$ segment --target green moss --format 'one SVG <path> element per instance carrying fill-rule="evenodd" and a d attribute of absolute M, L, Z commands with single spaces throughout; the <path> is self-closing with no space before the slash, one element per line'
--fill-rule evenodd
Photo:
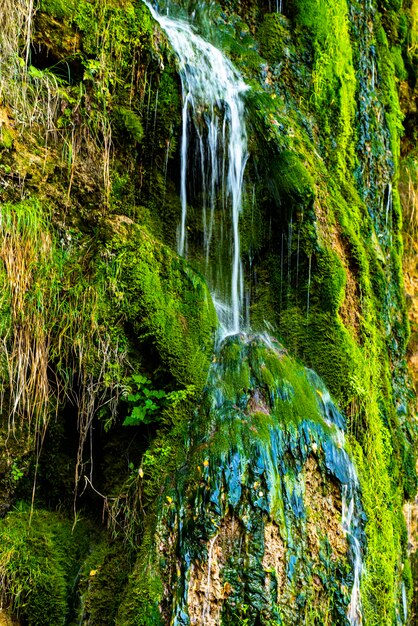
<path fill-rule="evenodd" d="M 55 18 L 64 18 L 68 19 L 68 18 L 73 16 L 78 0 L 41 0 L 39 7 L 40 11 L 44 12 L 51 15 Z"/>
<path fill-rule="evenodd" d="M 309 172 L 298 155 L 289 151 L 284 151 L 279 154 L 276 165 L 277 177 L 275 181 L 278 188 L 278 194 L 296 201 L 305 201 L 309 200 L 313 193 L 314 187 L 314 182 Z"/>
<path fill-rule="evenodd" d="M 125 131 L 126 131 L 133 141 L 139 142 L 143 139 L 144 131 L 140 117 L 133 111 L 124 107 L 116 107 L 114 111 Z"/>
<path fill-rule="evenodd" d="M 314 295 L 313 303 L 317 297 L 323 312 L 328 310 L 334 314 L 338 313 L 345 299 L 346 273 L 339 257 L 334 251 L 325 249 L 318 254 L 317 263 L 317 268 L 312 289 Z"/>
<path fill-rule="evenodd" d="M 280 332 L 286 339 L 287 345 L 292 352 L 300 357 L 306 364 L 314 369 L 326 382 L 332 394 L 341 406 L 346 406 L 352 398 L 352 391 L 349 383 L 354 375 L 358 361 L 358 355 L 354 342 L 340 320 L 327 313 L 321 313 L 317 310 L 313 311 L 308 315 L 299 309 L 289 308 L 282 314 L 280 322 Z"/>
<path fill-rule="evenodd" d="M 22 508 L 10 512 L 4 519 L 0 520 L 0 571 L 3 583 L 2 591 L 4 599 L 14 613 L 22 619 L 30 626 L 45 626 L 50 623 L 59 624 L 64 622 L 68 613 L 73 583 L 76 577 L 82 555 L 86 551 L 88 543 L 87 529 L 84 525 L 79 526 L 73 533 L 71 523 L 57 514 L 35 509 L 31 517 L 30 509 Z"/>
<path fill-rule="evenodd" d="M 295 22 L 300 28 L 308 30 L 313 39 L 323 45 L 324 45 L 329 33 L 328 10 L 326 3 L 321 0 L 301 0 L 292 4 L 292 16 Z"/>
<path fill-rule="evenodd" d="M 279 63 L 283 56 L 284 39 L 286 35 L 286 30 L 283 23 L 283 19 L 279 14 L 273 13 L 265 15 L 262 23 L 257 32 L 257 38 L 260 42 L 260 51 L 263 57 L 270 63 Z"/>
<path fill-rule="evenodd" d="M 143 229 L 132 227 L 127 229 L 124 236 L 117 235 L 106 245 L 113 261 L 103 263 L 100 270 L 111 287 L 109 294 L 114 312 L 118 311 L 132 328 L 140 344 L 147 345 L 151 351 L 155 350 L 164 368 L 174 379 L 177 385 L 186 386 L 194 383 L 199 390 L 205 381 L 211 357 L 216 326 L 216 316 L 211 299 L 204 281 L 191 269 L 189 265 L 170 250 L 156 241 Z"/>
<path fill-rule="evenodd" d="M 121 626 L 163 626 L 164 622 L 161 614 L 160 605 L 163 598 L 163 587 L 159 565 L 156 562 L 155 544 L 152 535 L 154 528 L 155 521 L 151 520 L 150 527 L 143 538 L 137 563 L 130 577 L 123 601 L 118 611 L 117 622 Z"/>
<path fill-rule="evenodd" d="M 12 148 L 13 144 L 13 136 L 9 129 L 3 125 L 1 125 L 0 128 L 0 149 L 8 149 Z"/>
<path fill-rule="evenodd" d="M 131 557 L 127 548 L 122 542 L 109 542 L 109 538 L 105 536 L 101 542 L 94 546 L 83 565 L 79 587 L 79 592 L 82 597 L 82 603 L 83 621 L 87 620 L 92 624 L 110 624 L 115 623 L 117 612 L 127 581 L 130 567 Z"/>
<path fill-rule="evenodd" d="M 394 49 L 393 55 L 390 53 L 386 32 L 382 26 L 376 29 L 376 39 L 379 52 L 379 67 L 382 74 L 383 85 L 382 94 L 382 101 L 385 106 L 386 118 L 390 135 L 391 149 L 393 157 L 395 161 L 395 166 L 397 169 L 400 151 L 400 146 L 399 137 L 403 134 L 403 129 L 402 125 L 403 115 L 400 108 L 399 99 L 396 81 L 396 73 L 395 66 L 402 75 L 402 69 L 399 65 L 399 56 Z"/>

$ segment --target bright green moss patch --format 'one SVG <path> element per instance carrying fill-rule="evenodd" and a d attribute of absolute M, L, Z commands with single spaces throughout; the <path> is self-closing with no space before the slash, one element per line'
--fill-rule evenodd
<path fill-rule="evenodd" d="M 199 388 L 203 386 L 211 358 L 215 330 L 217 325 L 216 316 L 210 296 L 205 283 L 187 264 L 169 249 L 155 241 L 146 231 L 132 226 L 123 236 L 117 235 L 106 245 L 112 260 L 101 265 L 101 271 L 108 275 L 113 313 L 117 310 L 131 327 L 139 342 L 156 351 L 162 363 L 177 383 L 186 386 L 194 383 Z"/>
<path fill-rule="evenodd" d="M 61 624 L 65 622 L 69 612 L 73 586 L 75 582 L 82 557 L 87 549 L 89 539 L 88 528 L 84 525 L 79 525 L 73 532 L 71 523 L 57 514 L 35 509 L 31 517 L 29 509 L 23 507 L 10 512 L 4 519 L 0 520 L 0 576 L 2 580 L 2 599 L 18 617 L 30 626 L 43 626 L 47 623 Z"/>
<path fill-rule="evenodd" d="M 82 597 L 81 605 L 78 609 L 78 613 L 82 615 L 83 622 L 87 620 L 93 624 L 106 624 L 114 623 L 119 605 L 127 582 L 132 556 L 123 542 L 111 541 L 108 536 L 104 536 L 101 542 L 94 546 L 82 566 L 78 591 Z"/>
<path fill-rule="evenodd" d="M 306 168 L 298 155 L 289 151 L 284 151 L 278 155 L 276 166 L 276 178 L 275 182 L 277 186 L 279 196 L 286 198 L 290 198 L 294 201 L 308 201 L 313 194 L 314 182 L 309 172 Z"/>
<path fill-rule="evenodd" d="M 4 125 L 0 125 L 0 149 L 8 149 L 12 148 L 13 144 L 13 136 L 9 129 Z"/>

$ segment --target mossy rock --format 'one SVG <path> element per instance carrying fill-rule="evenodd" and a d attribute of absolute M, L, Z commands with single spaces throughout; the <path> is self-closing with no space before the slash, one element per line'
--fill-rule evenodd
<path fill-rule="evenodd" d="M 269 63 L 279 63 L 283 56 L 284 41 L 286 36 L 287 30 L 284 22 L 284 18 L 278 13 L 271 13 L 265 15 L 262 23 L 258 31 L 257 36 L 260 42 L 260 51 L 261 53 Z"/>
<path fill-rule="evenodd" d="M 299 155 L 289 150 L 285 150 L 278 155 L 274 169 L 275 175 L 271 182 L 274 185 L 276 192 L 281 199 L 290 199 L 296 202 L 306 202 L 313 198 L 314 192 L 314 181 L 310 173 Z"/>
<path fill-rule="evenodd" d="M 281 335 L 286 338 L 286 344 L 294 355 L 298 355 L 308 365 L 321 375 L 332 393 L 342 407 L 346 406 L 351 399 L 352 393 L 349 382 L 353 377 L 359 362 L 359 356 L 357 348 L 351 336 L 340 319 L 329 313 L 320 312 L 317 308 L 311 310 L 308 315 L 299 308 L 294 307 L 288 309 L 282 313 L 279 326 Z"/>
<path fill-rule="evenodd" d="M 94 546 L 83 565 L 81 576 L 81 580 L 78 591 L 83 598 L 81 609 L 83 615 L 78 617 L 77 624 L 89 624 L 102 625 L 115 623 L 116 613 L 125 587 L 127 583 L 130 564 L 130 555 L 126 545 L 121 541 L 109 542 L 109 538 L 104 536 L 103 541 Z"/>
<path fill-rule="evenodd" d="M 3 582 L 3 596 L 10 609 L 29 626 L 45 626 L 64 623 L 69 610 L 69 602 L 72 586 L 78 570 L 81 558 L 88 546 L 89 534 L 85 525 L 79 526 L 73 534 L 71 522 L 57 514 L 35 509 L 31 514 L 30 509 L 23 506 L 8 514 L 0 523 L 0 575 Z"/>
<path fill-rule="evenodd" d="M 150 527 L 118 617 L 120 626 L 158 626 L 176 621 L 180 624 L 200 623 L 201 615 L 207 614 L 212 625 L 250 626 L 286 623 L 293 624 L 314 605 L 318 623 L 345 625 L 350 584 L 349 540 L 341 529 L 341 484 L 349 484 L 351 463 L 346 451 L 336 441 L 336 432 L 343 427 L 344 421 L 319 378 L 290 357 L 282 346 L 272 338 L 238 335 L 226 339 L 213 362 L 203 396 L 194 420 L 188 458 L 173 482 L 160 492 L 157 505 L 157 520 Z M 210 595 L 205 595 L 208 567 L 211 575 Z M 356 515 L 362 510 L 352 482 L 355 499 Z M 311 577 L 320 576 L 323 586 L 313 585 Z M 296 593 L 300 604 L 289 601 Z"/>
<path fill-rule="evenodd" d="M 154 353 L 163 370 L 180 386 L 195 385 L 198 389 L 203 386 L 211 359 L 217 320 L 211 297 L 205 282 L 182 258 L 152 237 L 145 229 L 125 222 L 107 244 L 107 249 L 112 258 L 112 264 L 106 262 L 99 271 L 115 271 L 118 289 L 110 294 L 112 305 L 125 319 L 125 324 L 132 329 L 135 339 L 150 356 Z"/>

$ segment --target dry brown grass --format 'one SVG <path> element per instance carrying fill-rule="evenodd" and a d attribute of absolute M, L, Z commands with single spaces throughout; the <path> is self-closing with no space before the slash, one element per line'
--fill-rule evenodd
<path fill-rule="evenodd" d="M 11 324 L 6 335 L 2 338 L 1 347 L 7 367 L 8 390 L 3 389 L 2 405 L 6 392 L 8 398 L 9 412 L 9 433 L 15 435 L 18 420 L 20 430 L 26 430 L 29 436 L 34 429 L 43 439 L 48 419 L 48 406 L 51 400 L 51 392 L 48 380 L 49 342 L 45 317 L 49 308 L 49 303 L 44 301 L 46 295 L 35 282 L 36 270 L 42 258 L 43 262 L 50 260 L 52 252 L 51 239 L 48 232 L 36 232 L 36 245 L 28 231 L 29 222 L 22 229 L 22 224 L 18 225 L 19 217 L 11 215 L 11 221 L 2 220 L 0 231 L 0 256 L 4 264 L 8 293 L 3 293 L 3 299 L 9 296 Z M 37 300 L 31 302 L 31 297 Z"/>
<path fill-rule="evenodd" d="M 0 408 L 7 417 L 8 436 L 26 440 L 28 449 L 34 449 L 38 460 L 49 422 L 63 404 L 70 402 L 75 408 L 79 438 L 75 478 L 75 503 L 81 478 L 88 474 L 93 481 L 93 459 L 91 443 L 92 425 L 97 412 L 106 405 L 108 420 L 113 421 L 122 389 L 120 378 L 127 367 L 125 354 L 116 341 L 112 340 L 100 322 L 100 306 L 106 296 L 104 284 L 86 281 L 77 263 L 68 266 L 68 259 L 53 237 L 49 223 L 36 202 L 26 202 L 19 205 L 2 205 L 0 212 L 0 365 L 2 384 L 0 388 Z"/>

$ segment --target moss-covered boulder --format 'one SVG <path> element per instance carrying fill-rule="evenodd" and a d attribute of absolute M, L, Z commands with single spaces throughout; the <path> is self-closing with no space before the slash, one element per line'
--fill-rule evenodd
<path fill-rule="evenodd" d="M 25 623 L 31 626 L 43 626 L 48 623 L 63 624 L 69 618 L 74 587 L 80 566 L 90 542 L 90 530 L 83 523 L 74 530 L 70 521 L 57 514 L 41 510 L 31 511 L 27 506 L 11 511 L 0 523 L 0 575 L 2 582 L 2 605 L 7 607 Z"/>
<path fill-rule="evenodd" d="M 119 229 L 106 244 L 106 250 L 102 255 L 103 261 L 99 263 L 98 272 L 104 271 L 103 279 L 108 286 L 109 303 L 112 314 L 120 315 L 128 331 L 151 361 L 159 364 L 178 386 L 196 385 L 198 389 L 203 388 L 212 354 L 217 320 L 210 294 L 204 280 L 187 263 L 167 247 L 156 241 L 148 231 L 132 224 L 119 220 Z"/>
<path fill-rule="evenodd" d="M 211 369 L 203 398 L 193 422 L 193 441 L 186 466 L 160 498 L 155 533 L 149 537 L 142 554 L 134 571 L 119 615 L 121 624 L 191 624 L 220 625 L 296 623 L 301 614 L 308 624 L 348 625 L 350 616 L 360 617 L 359 576 L 365 539 L 362 529 L 364 519 L 359 497 L 360 493 L 354 466 L 344 447 L 344 419 L 332 402 L 321 380 L 311 371 L 296 363 L 276 341 L 267 338 L 235 336 L 227 339 Z"/>

